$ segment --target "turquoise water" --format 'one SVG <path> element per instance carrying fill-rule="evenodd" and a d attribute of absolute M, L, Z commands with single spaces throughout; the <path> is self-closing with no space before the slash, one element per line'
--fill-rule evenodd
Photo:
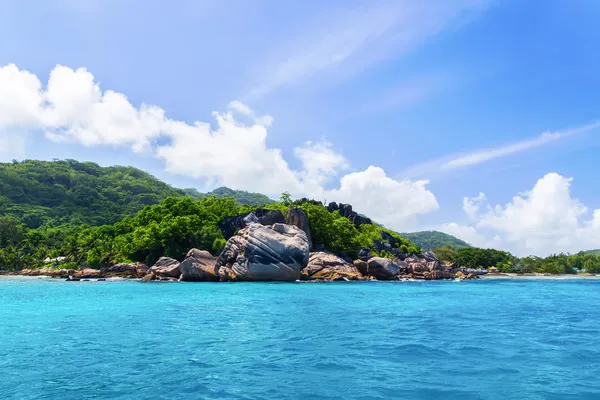
<path fill-rule="evenodd" d="M 391 399 L 600 399 L 600 281 L 518 281 L 359 283 L 209 283 L 67 282 L 55 280 L 0 280 L 0 399 Z"/>

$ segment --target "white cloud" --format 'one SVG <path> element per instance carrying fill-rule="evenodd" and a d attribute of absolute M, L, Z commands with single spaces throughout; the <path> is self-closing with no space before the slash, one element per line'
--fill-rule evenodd
<path fill-rule="evenodd" d="M 573 136 L 589 132 L 600 128 L 600 122 L 595 122 L 589 124 L 556 132 L 545 132 L 534 138 L 528 139 L 494 148 L 478 149 L 466 154 L 458 155 L 450 155 L 411 166 L 402 171 L 399 175 L 403 177 L 409 177 L 430 176 L 434 174 L 479 165 L 500 158 L 509 156 L 530 150 Z"/>
<path fill-rule="evenodd" d="M 323 16 L 322 20 L 305 23 L 311 27 L 276 50 L 273 56 L 261 66 L 261 71 L 267 71 L 261 78 L 261 83 L 250 93 L 250 98 L 255 98 L 265 95 L 282 87 L 298 84 L 321 74 L 335 70 L 335 77 L 349 76 L 383 60 L 399 56 L 428 38 L 436 35 L 471 11 L 479 11 L 489 4 L 489 0 L 433 0 L 425 4 L 410 0 L 372 1 L 369 8 L 359 7 L 352 9 L 344 8 L 331 15 Z"/>
<path fill-rule="evenodd" d="M 453 230 L 457 236 L 473 241 L 478 246 L 486 245 L 491 246 L 495 240 L 486 239 L 491 236 L 500 238 L 495 242 L 518 255 L 534 254 L 544 256 L 557 252 L 571 252 L 600 247 L 600 210 L 594 210 L 590 218 L 587 207 L 571 195 L 572 178 L 566 178 L 556 173 L 549 173 L 537 181 L 531 190 L 513 197 L 511 201 L 505 205 L 488 206 L 487 211 L 482 213 L 472 213 L 476 220 L 473 226 L 461 226 L 453 224 L 445 231 Z M 479 194 L 479 204 L 485 198 Z"/>
<path fill-rule="evenodd" d="M 435 211 L 439 208 L 436 198 L 426 187 L 429 181 L 397 181 L 387 176 L 382 168 L 371 166 L 364 171 L 351 173 L 341 178 L 339 189 L 327 191 L 327 200 L 349 203 L 353 205 L 356 211 L 366 214 L 377 222 L 383 223 L 390 228 L 400 231 L 413 227 L 415 216 Z"/>
<path fill-rule="evenodd" d="M 484 193 L 480 192 L 478 196 L 470 198 L 465 196 L 463 199 L 463 209 L 467 215 L 472 221 L 476 219 L 482 205 L 486 201 L 486 197 Z"/>
<path fill-rule="evenodd" d="M 394 229 L 401 230 L 418 215 L 438 209 L 436 198 L 427 188 L 427 181 L 397 181 L 388 177 L 381 168 L 373 167 L 341 177 L 339 189 L 327 190 L 324 185 L 349 167 L 348 161 L 327 142 L 308 142 L 293 151 L 300 162 L 301 169 L 292 169 L 278 148 L 269 148 L 267 144 L 268 128 L 274 120 L 269 116 L 258 116 L 245 104 L 235 101 L 230 103 L 228 112 L 213 114 L 217 124 L 214 128 L 207 122 L 188 123 L 167 118 L 162 108 L 143 104 L 138 107 L 132 105 L 124 94 L 109 90 L 103 92 L 91 73 L 84 69 L 73 70 L 59 65 L 52 72 L 45 88 L 36 76 L 11 65 L 0 67 L 0 132 L 19 130 L 20 132 L 43 131 L 49 139 L 58 142 L 70 142 L 88 146 L 108 145 L 126 147 L 138 152 L 145 152 L 164 161 L 167 171 L 205 180 L 212 186 L 223 185 L 238 189 L 258 191 L 274 197 L 287 190 L 295 197 L 303 196 L 348 202 L 354 205 L 355 209 Z M 0 136 L 8 146 L 8 137 Z"/>
<path fill-rule="evenodd" d="M 349 164 L 345 157 L 332 149 L 332 144 L 325 141 L 314 143 L 307 141 L 304 147 L 299 147 L 294 150 L 295 155 L 301 162 L 305 173 L 303 177 L 305 181 L 309 181 L 319 185 L 326 183 L 328 179 L 349 168 Z"/>
<path fill-rule="evenodd" d="M 560 132 L 544 132 L 536 138 L 525 140 L 504 146 L 476 151 L 455 158 L 442 164 L 441 169 L 452 169 L 477 165 L 491 160 L 496 158 L 508 156 L 548 144 L 570 136 L 590 131 L 600 127 L 600 121 L 594 123 Z"/>
<path fill-rule="evenodd" d="M 502 248 L 502 239 L 497 235 L 491 240 L 487 238 L 474 227 L 465 225 L 461 225 L 453 222 L 451 223 L 444 224 L 437 229 L 443 232 L 457 237 L 476 247 L 487 248 Z"/>

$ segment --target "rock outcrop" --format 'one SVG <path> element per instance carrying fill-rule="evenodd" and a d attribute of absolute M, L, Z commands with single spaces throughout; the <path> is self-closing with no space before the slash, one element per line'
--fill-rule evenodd
<path fill-rule="evenodd" d="M 281 211 L 277 210 L 266 210 L 262 208 L 259 208 L 251 212 L 245 214 L 234 216 L 229 216 L 224 218 L 219 225 L 219 227 L 226 239 L 233 237 L 237 231 L 253 223 L 259 223 L 263 225 L 273 225 L 276 223 L 287 223 Z"/>
<path fill-rule="evenodd" d="M 309 242 L 304 231 L 293 225 L 281 224 L 277 223 L 269 227 L 254 223 L 239 231 L 237 235 L 229 239 L 223 251 L 217 261 L 216 270 L 221 280 L 228 281 L 293 281 L 300 278 L 301 270 L 307 266 L 309 255 Z"/>
<path fill-rule="evenodd" d="M 327 208 L 329 212 L 338 211 L 341 216 L 345 217 L 351 221 L 354 225 L 359 226 L 363 224 L 372 224 L 371 219 L 360 215 L 356 212 L 352 210 L 352 206 L 349 204 L 330 202 Z"/>
<path fill-rule="evenodd" d="M 376 257 L 372 257 L 367 263 L 367 275 L 371 276 L 378 280 L 392 280 L 397 279 L 401 271 L 399 266 L 391 260 L 386 258 Z"/>
<path fill-rule="evenodd" d="M 312 250 L 313 246 L 312 238 L 308 218 L 305 212 L 300 208 L 296 208 L 289 206 L 287 213 L 287 217 L 286 219 L 288 224 L 293 225 L 297 227 L 302 230 L 306 234 L 309 245 Z"/>
<path fill-rule="evenodd" d="M 158 261 L 149 269 L 155 275 L 159 277 L 175 278 L 179 278 L 181 274 L 180 267 L 180 262 L 172 258 L 168 257 L 160 257 Z"/>
<path fill-rule="evenodd" d="M 217 259 L 214 257 L 207 251 L 195 249 L 191 249 L 186 255 L 185 259 L 180 265 L 181 276 L 180 281 L 218 281 L 219 279 L 216 269 L 216 265 Z"/>
<path fill-rule="evenodd" d="M 453 273 L 449 271 L 445 271 L 435 270 L 436 271 L 431 271 L 423 273 L 423 278 L 426 280 L 436 280 L 447 279 L 451 279 L 455 278 Z"/>
<path fill-rule="evenodd" d="M 103 268 L 99 271 L 99 276 L 104 277 L 138 278 L 143 276 L 149 271 L 149 267 L 144 264 L 123 263 Z M 86 278 L 88 277 L 92 278 L 95 276 L 81 276 Z"/>
<path fill-rule="evenodd" d="M 365 278 L 361 273 L 356 266 L 347 262 L 341 258 L 331 253 L 325 252 L 312 252 L 310 255 L 307 267 L 302 270 L 301 274 L 303 280 L 325 280 L 330 281 L 353 280 L 364 280 Z"/>
<path fill-rule="evenodd" d="M 278 210 L 271 210 L 273 211 L 269 211 L 265 214 L 258 218 L 259 222 L 263 225 L 267 226 L 276 224 L 277 223 L 281 223 L 285 224 L 286 220 L 282 212 Z"/>

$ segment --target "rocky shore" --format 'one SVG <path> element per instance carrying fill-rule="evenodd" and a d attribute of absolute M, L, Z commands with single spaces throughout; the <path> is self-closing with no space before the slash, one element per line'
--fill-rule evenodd
<path fill-rule="evenodd" d="M 27 276 L 47 276 L 75 281 L 89 279 L 123 278 L 138 279 L 145 281 L 185 281 L 208 282 L 247 281 L 355 281 L 374 280 L 387 281 L 417 279 L 426 280 L 453 279 L 477 279 L 483 271 L 457 269 L 440 262 L 431 251 L 421 255 L 403 254 L 393 246 L 393 239 L 382 230 L 377 246 L 393 258 L 373 257 L 369 249 L 361 249 L 359 259 L 353 260 L 344 255 L 336 255 L 313 247 L 307 216 L 300 208 L 290 208 L 286 219 L 280 211 L 270 211 L 266 213 L 251 213 L 224 221 L 224 229 L 231 234 L 221 254 L 214 256 L 205 250 L 191 249 L 181 262 L 170 257 L 162 257 L 152 266 L 139 263 L 118 264 L 100 269 L 85 268 L 80 270 L 58 269 L 32 269 L 19 271 L 11 274 Z M 359 223 L 366 223 L 344 205 L 338 207 Z"/>

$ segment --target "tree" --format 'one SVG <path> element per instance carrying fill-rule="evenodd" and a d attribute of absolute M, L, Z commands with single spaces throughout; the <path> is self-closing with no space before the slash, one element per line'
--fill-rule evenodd
<path fill-rule="evenodd" d="M 279 202 L 285 206 L 290 206 L 292 203 L 291 196 L 289 192 L 283 192 L 280 197 Z"/>

